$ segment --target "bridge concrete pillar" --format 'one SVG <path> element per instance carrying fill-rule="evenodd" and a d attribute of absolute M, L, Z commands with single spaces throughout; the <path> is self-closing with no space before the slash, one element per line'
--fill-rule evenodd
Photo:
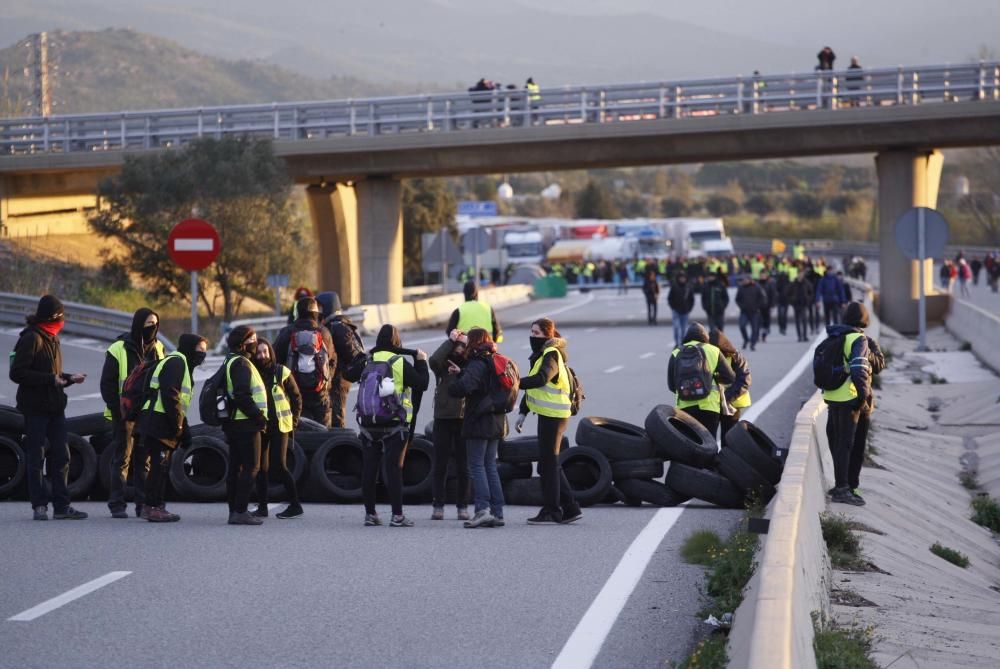
<path fill-rule="evenodd" d="M 361 304 L 397 303 L 402 301 L 403 265 L 402 185 L 399 180 L 382 177 L 375 177 L 356 182 L 355 189 L 357 196 L 359 253 L 361 286 Z"/>
<path fill-rule="evenodd" d="M 920 206 L 936 208 L 937 199 L 943 162 L 943 155 L 935 150 L 889 150 L 877 154 L 879 232 L 880 250 L 880 277 L 879 306 L 880 318 L 891 327 L 902 333 L 909 334 L 918 332 L 919 262 L 905 258 L 896 244 L 894 231 L 895 223 L 902 214 L 913 207 Z M 929 321 L 938 320 L 947 308 L 948 296 L 935 292 L 933 280 L 933 260 L 929 259 L 925 261 L 925 291 L 927 295 L 927 312 Z"/>
<path fill-rule="evenodd" d="M 360 265 L 358 259 L 358 212 L 356 195 L 353 187 L 346 184 L 331 184 L 327 185 L 311 185 L 306 188 L 307 201 L 319 254 L 318 280 L 320 290 L 335 290 L 344 305 L 356 305 L 361 303 Z"/>

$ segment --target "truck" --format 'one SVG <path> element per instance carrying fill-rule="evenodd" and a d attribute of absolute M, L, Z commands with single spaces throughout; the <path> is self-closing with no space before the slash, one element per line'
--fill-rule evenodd
<path fill-rule="evenodd" d="M 503 245 L 507 262 L 515 266 L 527 264 L 541 264 L 545 256 L 544 238 L 541 232 L 536 229 L 517 229 L 504 232 Z"/>
<path fill-rule="evenodd" d="M 733 243 L 726 235 L 723 220 L 720 218 L 704 219 L 684 218 L 668 219 L 670 227 L 673 252 L 681 256 L 693 257 L 706 256 L 721 256 L 733 254 Z"/>

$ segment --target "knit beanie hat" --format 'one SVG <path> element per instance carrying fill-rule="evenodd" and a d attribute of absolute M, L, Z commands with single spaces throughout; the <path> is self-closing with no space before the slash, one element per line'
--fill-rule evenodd
<path fill-rule="evenodd" d="M 62 302 L 56 297 L 48 294 L 41 297 L 36 308 L 35 318 L 36 322 L 45 322 L 62 319 L 64 312 L 64 308 Z"/>
<path fill-rule="evenodd" d="M 866 328 L 869 324 L 869 315 L 865 306 L 859 302 L 849 302 L 844 310 L 843 319 L 844 324 L 850 326 L 860 328 Z"/>
<path fill-rule="evenodd" d="M 252 327 L 246 325 L 242 325 L 233 329 L 227 336 L 227 344 L 230 351 L 239 351 L 242 347 L 244 342 L 256 333 Z"/>

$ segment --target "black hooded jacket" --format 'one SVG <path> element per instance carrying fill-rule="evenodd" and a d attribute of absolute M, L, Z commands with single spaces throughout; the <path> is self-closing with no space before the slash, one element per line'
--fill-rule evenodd
<path fill-rule="evenodd" d="M 553 337 L 544 344 L 542 351 L 534 352 L 529 356 L 529 370 L 533 368 L 545 349 L 553 347 L 557 349 L 558 353 L 550 352 L 544 358 L 537 372 L 521 378 L 520 383 L 520 390 L 526 390 L 544 387 L 547 383 L 558 381 L 558 358 L 561 353 L 563 364 L 568 364 L 568 358 L 566 348 L 566 339 L 559 337 Z M 520 402 L 519 413 L 527 415 L 529 411 L 527 404 L 526 394 L 523 394 Z"/>
<path fill-rule="evenodd" d="M 263 367 L 255 364 L 266 388 L 268 403 L 268 426 L 267 431 L 270 433 L 277 432 L 278 424 L 278 419 L 273 394 L 273 388 L 278 378 L 279 364 L 275 362 L 275 356 L 273 346 L 265 340 L 259 339 L 258 342 L 266 345 L 270 353 L 270 364 Z M 281 383 L 282 389 L 289 402 L 293 421 L 293 428 L 297 427 L 302 411 L 302 395 L 293 374 L 289 374 L 283 383 Z"/>
<path fill-rule="evenodd" d="M 67 397 L 64 388 L 55 385 L 56 375 L 68 379 L 68 375 L 63 374 L 60 342 L 58 337 L 47 334 L 35 325 L 31 325 L 22 331 L 16 344 L 9 372 L 9 379 L 17 385 L 16 404 L 18 410 L 25 414 L 58 415 L 63 413 L 67 404 Z"/>
<path fill-rule="evenodd" d="M 102 398 L 112 415 L 112 419 L 117 422 L 121 420 L 120 411 L 120 399 L 119 388 L 131 372 L 144 360 L 155 360 L 159 358 L 155 345 L 155 334 L 152 342 L 145 342 L 143 336 L 144 325 L 150 315 L 159 316 L 152 310 L 144 307 L 137 310 L 133 316 L 130 332 L 121 335 L 115 340 L 123 342 L 126 354 L 126 378 L 119 378 L 119 368 L 117 360 L 110 353 L 106 353 L 100 381 L 100 391 Z"/>
<path fill-rule="evenodd" d="M 456 379 L 448 387 L 448 394 L 453 397 L 465 399 L 466 408 L 462 426 L 462 436 L 467 438 L 488 439 L 503 439 L 507 432 L 506 414 L 478 410 L 497 387 L 497 379 L 493 359 L 493 351 L 478 351 L 469 356 L 468 362 Z"/>
<path fill-rule="evenodd" d="M 154 411 L 156 396 L 151 397 L 149 410 L 143 411 L 136 425 L 137 432 L 175 446 L 187 439 L 189 435 L 187 415 L 181 400 L 181 391 L 184 380 L 185 366 L 192 377 L 188 379 L 193 388 L 193 369 L 190 362 L 196 347 L 204 339 L 196 335 L 184 334 L 179 338 L 177 351 L 185 357 L 187 364 L 175 357 L 167 359 L 160 371 L 159 380 L 159 395 L 162 399 L 163 413 Z"/>

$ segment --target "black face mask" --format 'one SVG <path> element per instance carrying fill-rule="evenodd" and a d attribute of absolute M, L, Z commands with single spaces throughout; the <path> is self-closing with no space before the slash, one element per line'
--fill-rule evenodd
<path fill-rule="evenodd" d="M 207 353 L 202 351 L 195 351 L 190 355 L 189 362 L 191 367 L 197 367 L 201 365 L 205 360 Z"/>
<path fill-rule="evenodd" d="M 544 350 L 545 345 L 548 340 L 548 337 L 540 337 L 531 336 L 529 339 L 532 352 L 538 353 Z"/>
<path fill-rule="evenodd" d="M 257 344 L 254 342 L 252 343 L 245 343 L 240 351 L 242 355 L 251 360 L 256 351 Z"/>
<path fill-rule="evenodd" d="M 158 329 L 158 325 L 152 325 L 143 327 L 142 332 L 143 341 L 147 344 L 151 344 L 155 340 L 157 333 Z"/>

